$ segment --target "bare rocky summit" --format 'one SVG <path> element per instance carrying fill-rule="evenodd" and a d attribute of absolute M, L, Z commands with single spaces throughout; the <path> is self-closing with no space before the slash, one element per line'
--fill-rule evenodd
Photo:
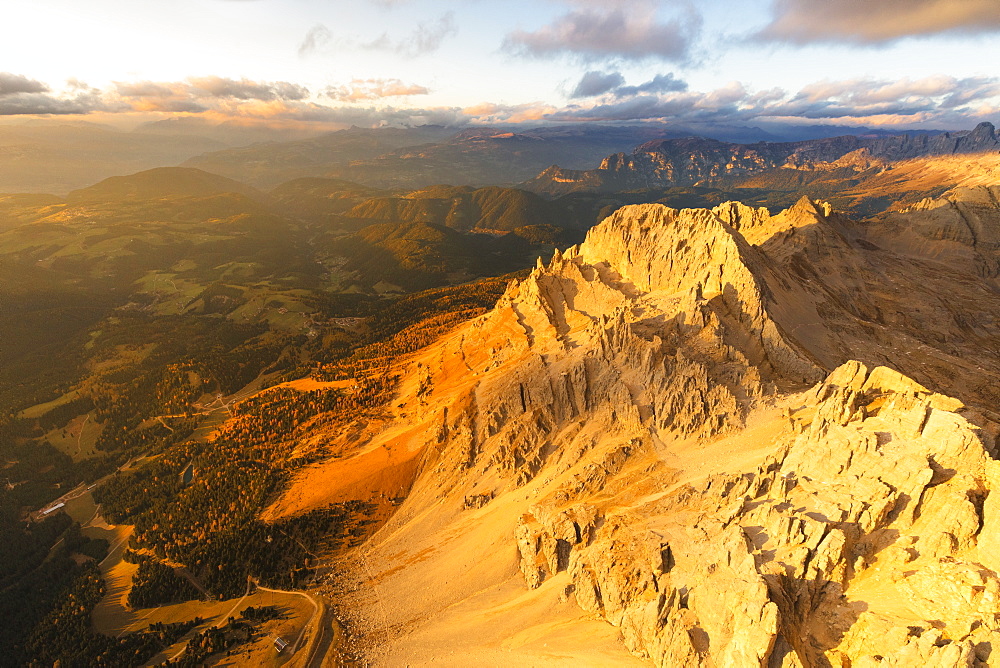
<path fill-rule="evenodd" d="M 710 210 L 676 210 L 657 205 L 626 206 L 589 232 L 587 238 L 511 286 L 495 308 L 400 363 L 399 393 L 379 421 L 313 437 L 341 448 L 341 458 L 306 469 L 269 511 L 274 517 L 360 495 L 406 496 L 392 518 L 342 565 L 355 584 L 339 594 L 354 652 L 376 665 L 493 665 L 826 666 L 988 666 L 1000 654 L 1000 464 L 997 449 L 1000 360 L 1000 209 L 996 188 L 975 186 L 860 224 L 809 198 L 776 216 L 732 201 Z"/>

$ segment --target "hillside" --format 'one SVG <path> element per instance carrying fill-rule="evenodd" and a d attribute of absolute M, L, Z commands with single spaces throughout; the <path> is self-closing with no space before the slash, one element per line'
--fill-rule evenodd
<path fill-rule="evenodd" d="M 7 475 L 21 504 L 33 507 L 57 496 L 58 486 L 89 476 L 164 434 L 155 424 L 137 428 L 167 403 L 182 413 L 214 392 L 232 394 L 262 374 L 305 374 L 315 358 L 346 355 L 367 336 L 363 320 L 411 291 L 461 283 L 530 267 L 540 252 L 552 252 L 551 238 L 527 240 L 514 234 L 468 234 L 432 224 L 360 220 L 327 213 L 319 199 L 338 210 L 382 193 L 351 184 L 295 181 L 267 195 L 229 179 L 192 168 L 162 168 L 106 180 L 62 198 L 52 195 L 0 195 L 0 352 L 0 456 L 7 457 Z M 350 200 L 337 209 L 340 195 Z"/>
<path fill-rule="evenodd" d="M 499 232 L 509 232 L 525 226 L 552 225 L 570 229 L 582 226 L 569 209 L 556 202 L 550 202 L 532 193 L 512 188 L 488 187 L 475 189 L 468 186 L 437 186 L 412 192 L 400 197 L 385 197 L 369 199 L 347 211 L 346 216 L 385 221 L 427 222 L 444 225 L 461 231 L 476 230 Z"/>
<path fill-rule="evenodd" d="M 538 247 L 513 234 L 500 236 L 462 233 L 442 225 L 422 222 L 370 224 L 352 235 L 335 237 L 314 242 L 323 252 L 342 259 L 339 270 L 348 272 L 354 285 L 369 286 L 369 290 L 397 292 L 425 289 L 439 285 L 466 282 L 478 276 L 503 274 L 523 268 L 537 256 Z"/>
<path fill-rule="evenodd" d="M 1000 216 L 993 189 L 969 188 L 860 224 L 806 198 L 778 216 L 732 202 L 709 210 L 674 210 L 656 204 L 624 208 L 590 231 L 586 239 L 508 289 L 496 308 L 399 363 L 397 393 L 381 414 L 312 433 L 307 443 L 336 450 L 336 458 L 304 467 L 265 515 L 272 521 L 350 498 L 406 497 L 387 524 L 337 567 L 352 571 L 355 584 L 330 581 L 349 620 L 354 653 L 377 665 L 435 661 L 444 665 L 630 662 L 629 653 L 658 665 L 860 665 L 892 656 L 888 665 L 973 665 L 998 632 L 991 610 L 997 581 L 994 545 L 1000 524 L 993 501 L 999 329 L 992 315 L 1000 305 L 997 256 Z"/>
<path fill-rule="evenodd" d="M 200 197 L 230 193 L 236 193 L 255 199 L 262 199 L 262 194 L 250 187 L 233 180 L 197 169 L 178 167 L 161 167 L 124 176 L 114 176 L 87 187 L 70 192 L 65 200 L 71 204 L 118 202 L 122 200 L 143 200 L 173 197 Z"/>

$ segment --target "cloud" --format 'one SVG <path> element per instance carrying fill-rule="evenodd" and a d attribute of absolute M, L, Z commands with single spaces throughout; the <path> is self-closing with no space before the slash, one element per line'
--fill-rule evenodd
<path fill-rule="evenodd" d="M 694 91 L 672 73 L 662 73 L 638 85 L 627 85 L 621 72 L 590 70 L 576 84 L 572 103 L 561 107 L 539 102 L 512 105 L 485 103 L 460 108 L 452 107 L 411 108 L 378 104 L 383 101 L 427 94 L 428 88 L 396 79 L 356 79 L 320 92 L 329 104 L 308 96 L 308 90 L 282 82 L 259 82 L 208 77 L 178 82 L 135 82 L 118 85 L 108 102 L 125 101 L 130 110 L 203 113 L 220 117 L 366 126 L 408 126 L 430 123 L 452 126 L 467 124 L 581 122 L 626 122 L 660 120 L 696 127 L 698 123 L 740 125 L 777 122 L 801 122 L 963 128 L 1000 113 L 1000 78 L 935 76 L 916 79 L 886 80 L 867 78 L 818 81 L 794 90 L 776 88 L 754 90 L 737 81 L 709 91 Z"/>
<path fill-rule="evenodd" d="M 0 116 L 11 115 L 87 114 L 96 111 L 111 110 L 101 97 L 101 92 L 74 78 L 67 82 L 67 89 L 60 93 L 53 93 L 49 85 L 23 76 L 0 71 Z"/>
<path fill-rule="evenodd" d="M 298 48 L 298 55 L 303 58 L 313 54 L 328 44 L 332 38 L 332 34 L 328 28 L 322 24 L 317 24 L 309 30 Z"/>
<path fill-rule="evenodd" d="M 163 82 L 140 81 L 136 82 L 114 82 L 114 93 L 130 110 L 148 112 L 191 113 L 199 113 L 208 111 L 210 107 L 198 101 L 194 90 L 191 85 L 186 82 Z"/>
<path fill-rule="evenodd" d="M 820 122 L 934 126 L 941 127 L 962 127 L 991 114 L 1000 114 L 1000 78 L 987 77 L 955 78 L 944 75 L 912 80 L 896 80 L 856 79 L 816 82 L 793 92 L 777 89 L 751 91 L 738 81 L 708 92 L 680 90 L 657 94 L 647 93 L 618 97 L 616 89 L 600 103 L 589 106 L 573 104 L 544 115 L 544 121 L 616 121 L 663 120 L 675 122 L 743 124 L 773 120 L 796 121 L 807 119 Z"/>
<path fill-rule="evenodd" d="M 615 90 L 616 95 L 623 97 L 631 95 L 635 95 L 643 93 L 662 93 L 686 91 L 689 85 L 684 81 L 676 78 L 672 72 L 665 74 L 658 74 L 651 80 L 637 86 L 621 86 Z"/>
<path fill-rule="evenodd" d="M 277 99 L 292 100 L 299 100 L 308 97 L 309 93 L 308 89 L 296 84 L 285 82 L 256 82 L 245 79 L 237 80 L 215 76 L 188 78 L 196 97 L 202 92 L 211 97 L 224 98 L 233 98 L 243 100 L 273 100 Z"/>
<path fill-rule="evenodd" d="M 454 13 L 449 11 L 433 22 L 429 23 L 423 22 L 419 23 L 409 35 L 401 39 L 391 39 L 387 33 L 383 33 L 374 40 L 360 44 L 361 48 L 373 50 L 390 51 L 408 57 L 414 57 L 431 53 L 437 51 L 446 38 L 457 34 L 457 28 L 454 18 Z"/>
<path fill-rule="evenodd" d="M 22 75 L 18 75 L 6 72 L 0 72 L 0 96 L 5 96 L 14 94 L 31 93 L 44 93 L 49 91 L 49 87 L 41 82 L 28 78 Z"/>
<path fill-rule="evenodd" d="M 957 78 L 940 75 L 915 80 L 907 79 L 888 81 L 868 79 L 854 79 L 835 81 L 823 81 L 805 86 L 795 95 L 770 103 L 772 113 L 779 115 L 793 115 L 817 119 L 834 119 L 845 116 L 858 117 L 886 115 L 905 116 L 939 116 L 950 110 L 955 110 L 980 101 L 1000 97 L 1000 79 L 988 77 Z"/>
<path fill-rule="evenodd" d="M 149 81 L 127 83 L 115 82 L 115 87 L 117 92 L 124 97 L 134 97 L 167 98 L 184 93 L 178 88 L 178 84 L 171 84 L 157 83 Z"/>
<path fill-rule="evenodd" d="M 543 121 L 550 115 L 559 111 L 554 107 L 540 102 L 534 102 L 514 105 L 490 103 L 484 103 L 464 108 L 461 112 L 471 121 L 484 124 L 501 123 L 515 123 Z"/>
<path fill-rule="evenodd" d="M 413 84 L 406 84 L 398 79 L 354 79 L 348 84 L 335 87 L 328 87 L 323 93 L 328 97 L 338 101 L 353 102 L 399 96 L 424 95 L 429 94 L 430 90 L 425 87 Z"/>
<path fill-rule="evenodd" d="M 279 101 L 257 102 L 236 105 L 223 111 L 231 117 L 236 116 L 247 118 L 329 123 L 344 126 L 374 127 L 387 126 L 417 126 L 429 124 L 458 127 L 468 124 L 471 119 L 458 107 L 408 108 L 385 106 L 360 107 L 356 106 L 330 106 L 309 102 Z"/>
<path fill-rule="evenodd" d="M 68 115 L 85 114 L 100 110 L 105 110 L 103 105 L 99 102 L 85 97 L 81 98 L 62 99 L 45 94 L 26 93 L 0 97 L 0 115 Z"/>
<path fill-rule="evenodd" d="M 237 80 L 214 76 L 193 77 L 181 82 L 155 82 L 149 81 L 127 82 L 115 82 L 113 94 L 132 111 L 180 113 L 201 113 L 216 109 L 225 103 L 244 103 L 254 101 L 303 100 L 309 96 L 309 91 L 304 87 L 286 82 L 256 82 L 245 79 Z"/>
<path fill-rule="evenodd" d="M 1000 4 L 995 0 L 880 0 L 876 1 L 790 0 L 773 0 L 774 20 L 755 36 L 760 39 L 802 44 L 814 42 L 850 42 L 862 44 L 881 44 L 907 37 L 947 33 L 983 33 L 1000 31 Z"/>
<path fill-rule="evenodd" d="M 588 71 L 582 77 L 574 89 L 570 94 L 570 98 L 581 98 L 592 97 L 606 93 L 621 86 L 626 82 L 620 72 L 616 72 L 604 73 L 596 71 Z"/>
<path fill-rule="evenodd" d="M 87 114 L 97 111 L 115 111 L 119 110 L 106 104 L 100 97 L 87 93 L 78 94 L 73 96 L 58 96 L 42 93 L 17 93 L 0 96 L 0 116 L 19 115 L 78 115 Z"/>
<path fill-rule="evenodd" d="M 649 81 L 635 86 L 626 86 L 624 77 L 618 72 L 608 72 L 588 71 L 582 77 L 568 97 L 574 99 L 592 97 L 609 93 L 620 98 L 650 93 L 654 94 L 684 91 L 688 88 L 687 83 L 675 77 L 673 73 L 659 74 Z"/>
<path fill-rule="evenodd" d="M 516 55 L 539 57 L 566 55 L 575 56 L 587 61 L 615 58 L 634 60 L 655 59 L 682 62 L 688 59 L 692 43 L 700 30 L 701 16 L 691 12 L 664 22 L 657 17 L 657 3 L 639 2 L 630 7 L 592 8 L 588 6 L 568 12 L 549 24 L 533 31 L 514 30 L 505 37 L 502 48 Z"/>
<path fill-rule="evenodd" d="M 590 70 L 575 85 L 579 95 L 562 108 L 541 102 L 498 104 L 486 102 L 461 108 L 392 106 L 387 101 L 428 94 L 426 87 L 394 79 L 356 79 L 312 95 L 303 87 L 287 82 L 266 82 L 210 76 L 171 82 L 143 81 L 121 82 L 101 91 L 73 79 L 56 92 L 47 84 L 15 75 L 1 75 L 0 115 L 64 114 L 157 112 L 200 114 L 207 118 L 259 122 L 325 123 L 331 126 L 413 126 L 430 123 L 456 127 L 471 124 L 584 122 L 595 121 L 626 122 L 660 120 L 684 126 L 814 123 L 949 128 L 967 128 L 982 120 L 997 120 L 1000 115 L 1000 77 L 983 76 L 959 78 L 941 75 L 912 79 L 888 80 L 868 78 L 817 81 L 792 91 L 779 88 L 754 90 L 737 81 L 709 91 L 694 91 L 671 73 L 660 74 L 638 85 L 627 85 L 621 72 Z"/>

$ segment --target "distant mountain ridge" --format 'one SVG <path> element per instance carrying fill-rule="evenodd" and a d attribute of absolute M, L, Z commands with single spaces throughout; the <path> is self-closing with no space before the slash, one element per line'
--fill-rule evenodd
<path fill-rule="evenodd" d="M 160 167 L 124 176 L 109 177 L 93 185 L 70 192 L 66 199 L 71 203 L 100 202 L 124 200 L 143 200 L 170 197 L 193 197 L 235 193 L 259 200 L 263 198 L 263 194 L 251 187 L 228 178 L 193 168 L 175 167 Z"/>
<path fill-rule="evenodd" d="M 433 126 L 406 128 L 353 128 L 303 140 L 269 143 L 210 152 L 190 159 L 183 166 L 202 168 L 265 189 L 290 180 L 305 177 L 331 177 L 385 189 L 417 189 L 443 183 L 459 186 L 512 185 L 530 178 L 552 163 L 583 169 L 612 152 L 627 150 L 644 143 L 699 134 L 730 142 L 771 141 L 795 137 L 805 130 L 787 136 L 773 134 L 757 128 L 730 126 L 697 127 L 660 123 L 629 125 L 578 124 L 539 126 L 481 126 L 462 129 Z M 873 132 L 866 128 L 840 128 L 843 133 Z M 808 136 L 826 136 L 822 127 L 811 128 Z"/>
<path fill-rule="evenodd" d="M 212 152 L 188 160 L 184 165 L 223 175 L 262 188 L 273 187 L 290 180 L 305 177 L 332 177 L 378 188 L 411 190 L 444 183 L 457 186 L 510 185 L 526 180 L 553 162 L 581 167 L 592 164 L 602 156 L 652 140 L 679 135 L 668 126 L 567 126 L 532 128 L 483 127 L 460 130 L 435 126 L 422 126 L 414 128 L 349 129 L 306 140 L 258 145 Z"/>
<path fill-rule="evenodd" d="M 691 185 L 710 185 L 728 177 L 749 176 L 777 169 L 799 169 L 810 170 L 846 167 L 860 171 L 888 162 L 929 156 L 980 153 L 1000 149 L 1000 141 L 992 124 L 984 121 L 971 131 L 949 132 L 938 134 L 852 135 L 792 142 L 760 142 L 752 144 L 738 144 L 697 137 L 659 140 L 642 144 L 630 153 L 617 153 L 606 157 L 595 170 L 571 170 L 553 165 L 525 184 L 525 188 L 537 193 L 552 196 L 582 191 L 603 192 Z"/>

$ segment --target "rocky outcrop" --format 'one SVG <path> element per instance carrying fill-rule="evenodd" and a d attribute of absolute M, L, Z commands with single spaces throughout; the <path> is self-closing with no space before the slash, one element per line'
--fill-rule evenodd
<path fill-rule="evenodd" d="M 988 277 L 996 277 L 1000 271 L 994 252 L 1000 248 L 1000 186 L 957 187 L 936 198 L 927 198 L 900 212 L 887 214 L 883 224 L 894 232 L 888 240 L 895 249 L 919 253 L 933 246 L 937 254 L 960 255 L 977 263 L 979 274 Z"/>
<path fill-rule="evenodd" d="M 995 615 L 1000 589 L 994 545 L 1000 524 L 993 524 L 993 492 L 1000 466 L 993 458 L 994 440 L 957 413 L 962 403 L 930 392 L 897 372 L 850 362 L 801 397 L 802 405 L 787 413 L 771 454 L 756 470 L 711 477 L 699 483 L 678 486 L 649 503 L 603 513 L 592 506 L 537 505 L 518 524 L 517 539 L 527 586 L 537 588 L 545 577 L 567 569 L 578 604 L 621 628 L 628 648 L 663 665 L 795 666 L 840 665 L 915 665 L 977 665 L 976 649 L 1000 631 Z"/>
<path fill-rule="evenodd" d="M 393 518 L 365 547 L 361 591 L 380 591 L 375 602 L 353 601 L 359 609 L 391 609 L 397 626 L 371 642 L 387 665 L 414 652 L 471 614 L 514 615 L 532 600 L 570 607 L 615 627 L 629 652 L 660 666 L 988 666 L 993 639 L 999 638 L 1000 464 L 996 461 L 999 418 L 992 412 L 1000 351 L 1000 289 L 980 269 L 995 253 L 988 242 L 998 225 L 988 210 L 988 191 L 960 195 L 983 209 L 977 234 L 943 264 L 925 247 L 905 246 L 887 218 L 862 226 L 837 214 L 828 204 L 805 199 L 778 215 L 731 202 L 709 210 L 676 210 L 658 205 L 627 206 L 590 231 L 584 243 L 561 252 L 509 287 L 494 309 L 402 364 L 397 410 L 373 445 L 416 453 L 421 465 L 410 494 Z M 418 603 L 402 593 L 440 576 L 448 580 Z M 520 577 L 516 598 L 501 604 L 483 592 L 505 591 L 511 571 Z M 940 207 L 930 206 L 905 215 L 921 216 Z"/>

